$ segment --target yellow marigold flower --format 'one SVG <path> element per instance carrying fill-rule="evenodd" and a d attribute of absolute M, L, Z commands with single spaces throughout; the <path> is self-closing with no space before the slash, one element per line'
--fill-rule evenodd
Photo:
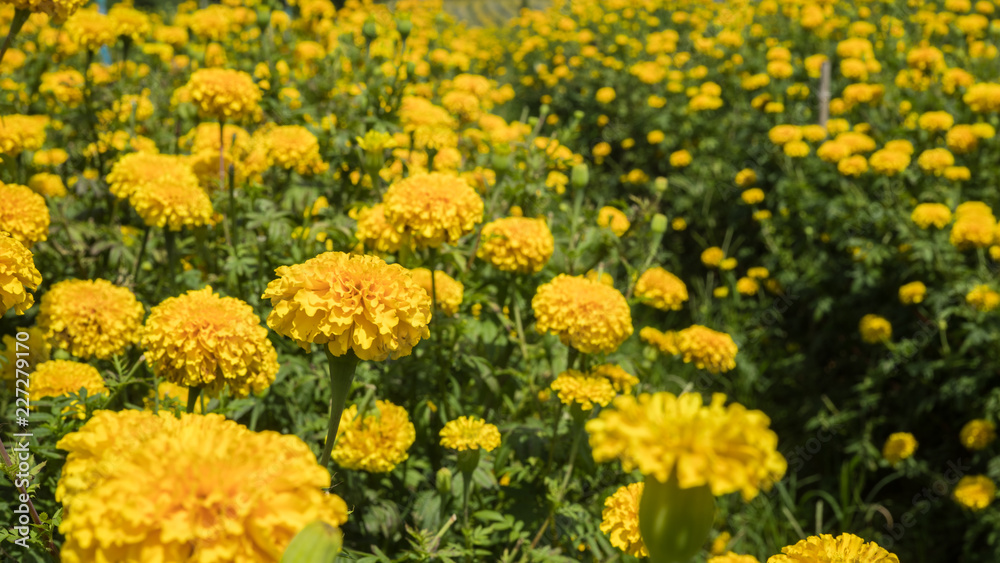
<path fill-rule="evenodd" d="M 616 93 L 614 88 L 610 87 L 603 87 L 598 89 L 596 93 L 595 98 L 599 103 L 603 104 L 607 104 L 613 101 L 616 97 Z"/>
<path fill-rule="evenodd" d="M 482 221 L 484 206 L 482 199 L 465 180 L 457 176 L 435 172 L 414 174 L 391 185 L 383 196 L 384 212 L 387 221 L 403 233 L 410 235 L 412 241 L 419 247 L 436 247 L 445 242 L 454 243 L 462 236 L 474 229 L 475 225 Z"/>
<path fill-rule="evenodd" d="M 820 145 L 816 153 L 819 158 L 826 162 L 836 163 L 850 156 L 852 151 L 849 145 L 841 141 L 835 140 L 829 140 Z"/>
<path fill-rule="evenodd" d="M 713 289 L 713 296 L 720 299 L 728 297 L 729 293 L 729 288 L 725 286 L 720 286 Z"/>
<path fill-rule="evenodd" d="M 757 180 L 757 176 L 755 170 L 749 169 L 744 169 L 738 172 L 735 178 L 735 182 L 737 186 L 746 188 L 755 184 Z"/>
<path fill-rule="evenodd" d="M 982 248 L 990 246 L 994 240 L 995 236 L 996 221 L 991 209 L 982 202 L 966 202 L 959 205 L 955 213 L 955 223 L 950 234 L 950 242 L 961 250 L 975 247 Z"/>
<path fill-rule="evenodd" d="M 887 176 L 893 176 L 906 168 L 910 163 L 911 158 L 907 154 L 884 148 L 873 153 L 868 161 L 874 172 Z"/>
<path fill-rule="evenodd" d="M 682 489 L 709 485 L 713 494 L 717 496 L 740 491 L 744 500 L 751 500 L 762 489 L 766 490 L 784 474 L 787 467 L 786 459 L 777 451 L 777 436 L 769 427 L 770 419 L 761 411 L 750 411 L 736 403 L 725 406 L 726 396 L 720 393 L 714 394 L 709 405 L 704 405 L 702 394 L 690 393 L 678 397 L 670 393 L 661 392 L 654 394 L 642 394 L 638 398 L 627 395 L 618 396 L 609 408 L 602 409 L 598 417 L 587 422 L 586 426 L 595 461 L 603 462 L 619 458 L 625 471 L 637 470 L 664 483 L 674 475 Z"/>
<path fill-rule="evenodd" d="M 521 273 L 537 273 L 547 264 L 554 251 L 554 238 L 545 220 L 520 217 L 510 217 L 496 220 L 483 226 L 477 256 L 488 261 L 495 267 L 503 271 Z"/>
<path fill-rule="evenodd" d="M 589 375 L 603 377 L 609 380 L 615 390 L 622 393 L 630 393 L 633 387 L 639 383 L 638 378 L 628 373 L 619 364 L 602 364 L 592 369 Z"/>
<path fill-rule="evenodd" d="M 103 379 L 97 369 L 85 363 L 63 360 L 51 360 L 32 366 L 31 388 L 32 398 L 37 399 L 48 397 L 57 397 L 77 393 L 82 389 L 86 389 L 88 397 L 108 392 Z M 76 407 L 82 409 L 82 405 L 74 403 L 67 410 L 72 411 Z M 79 418 L 84 418 L 84 413 L 80 412 Z"/>
<path fill-rule="evenodd" d="M 351 405 L 342 413 L 336 441 L 332 454 L 333 461 L 345 468 L 373 473 L 388 473 L 408 458 L 408 450 L 415 440 L 415 428 L 411 421 L 405 408 L 383 400 L 377 400 L 375 406 L 376 412 L 368 411 L 363 418 L 358 417 L 358 405 Z"/>
<path fill-rule="evenodd" d="M 105 46 L 114 44 L 118 38 L 114 26 L 114 21 L 108 16 L 100 13 L 96 10 L 87 9 L 77 12 L 66 21 L 63 28 L 69 40 L 78 48 L 87 51 L 96 51 Z"/>
<path fill-rule="evenodd" d="M 610 287 L 614 287 L 614 279 L 609 273 L 605 272 L 600 272 L 596 270 L 588 270 L 585 276 L 587 279 L 601 283 Z"/>
<path fill-rule="evenodd" d="M 838 563 L 850 561 L 856 563 L 899 563 L 898 557 L 873 542 L 866 543 L 863 538 L 850 534 L 843 534 L 835 538 L 827 533 L 819 536 L 811 536 L 792 545 L 782 548 L 782 554 L 773 556 L 768 559 L 767 563 Z"/>
<path fill-rule="evenodd" d="M 56 22 L 61 22 L 65 20 L 89 1 L 87 0 L 3 0 L 2 3 L 11 4 L 15 8 L 21 10 L 25 10 L 36 13 L 44 13 L 54 18 Z"/>
<path fill-rule="evenodd" d="M 718 267 L 721 263 L 725 256 L 723 250 L 719 247 L 714 246 L 704 250 L 701 254 L 701 260 L 704 265 L 710 268 Z"/>
<path fill-rule="evenodd" d="M 680 353 L 677 347 L 676 337 L 676 333 L 673 331 L 662 332 L 652 327 L 645 327 L 640 330 L 640 339 L 657 348 L 661 353 L 673 355 L 677 355 Z"/>
<path fill-rule="evenodd" d="M 189 89 L 190 98 L 203 115 L 226 120 L 239 120 L 254 116 L 259 110 L 261 92 L 249 74 L 236 70 L 210 68 L 194 71 L 185 87 Z"/>
<path fill-rule="evenodd" d="M 992 83 L 981 83 L 968 86 L 962 100 L 969 106 L 972 111 L 979 113 L 994 113 L 1000 110 L 1000 84 Z"/>
<path fill-rule="evenodd" d="M 838 162 L 838 170 L 842 175 L 858 177 L 859 176 L 868 170 L 868 163 L 864 156 L 858 155 L 853 155 Z"/>
<path fill-rule="evenodd" d="M 616 395 L 615 389 L 607 378 L 592 374 L 588 375 L 578 371 L 570 369 L 562 373 L 550 384 L 550 388 L 557 393 L 563 404 L 570 405 L 578 404 L 583 411 L 593 410 L 595 403 L 605 407 Z"/>
<path fill-rule="evenodd" d="M 810 155 L 810 150 L 809 145 L 803 141 L 793 141 L 784 145 L 783 152 L 788 156 L 794 158 L 800 158 Z"/>
<path fill-rule="evenodd" d="M 751 205 L 759 203 L 764 200 L 765 195 L 763 191 L 759 188 L 751 188 L 742 192 L 741 197 L 742 201 L 747 204 Z"/>
<path fill-rule="evenodd" d="M 171 411 L 177 413 L 184 412 L 187 404 L 189 392 L 190 388 L 167 381 L 161 381 L 155 391 L 151 389 L 149 395 L 144 401 L 144 405 L 147 410 L 151 410 L 155 407 L 156 396 L 158 396 L 159 404 L 159 409 Z M 199 401 L 195 406 L 194 413 L 202 413 L 201 404 Z"/>
<path fill-rule="evenodd" d="M 983 450 L 993 442 L 996 438 L 996 427 L 993 422 L 983 419 L 974 419 L 964 425 L 960 432 L 960 440 L 963 446 L 970 450 L 975 451 Z"/>
<path fill-rule="evenodd" d="M 782 146 L 790 142 L 802 140 L 802 132 L 800 127 L 795 125 L 782 124 L 774 127 L 769 131 L 768 136 L 772 143 Z"/>
<path fill-rule="evenodd" d="M 136 152 L 121 156 L 112 166 L 111 171 L 106 177 L 110 192 L 121 199 L 127 198 L 147 185 L 154 183 L 162 176 L 168 175 L 176 178 L 178 183 L 192 184 L 197 182 L 189 164 L 182 157 L 141 152 Z M 216 146 L 215 159 L 215 178 L 218 178 L 218 146 Z"/>
<path fill-rule="evenodd" d="M 621 237 L 629 229 L 631 224 L 623 212 L 613 207 L 606 206 L 599 209 L 597 223 L 601 228 L 609 227 L 616 236 Z"/>
<path fill-rule="evenodd" d="M 169 298 L 151 309 L 142 337 L 142 346 L 155 374 L 171 382 L 189 387 L 203 387 L 211 395 L 217 395 L 227 383 L 234 396 L 244 397 L 251 392 L 260 393 L 272 383 L 278 370 L 277 354 L 267 337 L 267 329 L 260 325 L 257 315 L 249 305 L 238 299 L 216 295 L 209 286 L 200 290 L 192 290 L 178 297 Z"/>
<path fill-rule="evenodd" d="M 68 153 L 62 149 L 49 149 L 47 150 L 40 150 L 35 152 L 33 158 L 33 162 L 35 166 L 44 167 L 49 167 L 58 166 L 64 163 L 68 160 Z"/>
<path fill-rule="evenodd" d="M 430 297 L 412 278 L 408 270 L 396 264 L 389 265 L 375 256 L 354 256 L 339 252 L 326 252 L 298 265 L 280 267 L 275 271 L 279 278 L 269 283 L 261 299 L 270 299 L 274 308 L 268 318 L 268 325 L 278 333 L 293 339 L 308 351 L 311 343 L 326 345 L 333 355 L 342 356 L 352 349 L 359 359 L 382 361 L 390 356 L 394 359 L 408 355 L 421 338 L 429 337 Z"/>
<path fill-rule="evenodd" d="M 949 130 L 946 135 L 946 141 L 948 148 L 954 153 L 959 154 L 963 154 L 971 152 L 977 148 L 979 139 L 971 125 L 956 125 Z"/>
<path fill-rule="evenodd" d="M 268 560 L 284 551 L 295 535 L 308 524 L 318 520 L 337 527 L 347 521 L 347 507 L 343 500 L 322 490 L 330 487 L 330 475 L 299 437 L 271 432 L 254 432 L 220 415 L 173 414 L 128 410 L 120 412 L 100 411 L 79 430 L 62 438 L 56 446 L 68 452 L 55 495 L 65 510 L 59 531 L 67 537 L 60 554 L 67 563 L 98 561 L 210 561 L 222 557 L 247 561 Z M 136 502 L 117 502 L 126 496 Z M 205 530 L 211 530 L 210 541 L 206 541 Z"/>
<path fill-rule="evenodd" d="M 996 497 L 996 485 L 989 477 L 981 475 L 963 476 L 957 484 L 953 492 L 953 497 L 958 503 L 972 511 L 981 511 L 990 505 Z"/>
<path fill-rule="evenodd" d="M 727 553 L 708 558 L 707 563 L 761 563 L 754 556 L 737 554 L 733 552 L 727 552 Z"/>
<path fill-rule="evenodd" d="M 542 333 L 550 332 L 558 335 L 563 344 L 571 346 L 584 353 L 612 353 L 633 333 L 630 309 L 623 295 L 613 287 L 583 277 L 561 274 L 551 281 L 539 287 L 532 301 L 537 330 Z"/>
<path fill-rule="evenodd" d="M 189 169 L 176 175 L 167 173 L 143 184 L 129 195 L 129 202 L 148 227 L 153 226 L 178 231 L 185 227 L 194 227 L 213 223 L 214 212 L 209 196 L 199 185 L 195 176 Z"/>
<path fill-rule="evenodd" d="M 862 338 L 865 342 L 875 344 L 890 340 L 892 333 L 892 327 L 888 320 L 880 316 L 872 314 L 866 314 L 861 320 L 859 324 L 859 328 Z"/>
<path fill-rule="evenodd" d="M 436 306 L 447 316 L 456 315 L 464 297 L 464 286 L 445 272 L 436 269 L 434 276 L 434 283 Z M 431 272 L 425 268 L 417 268 L 409 271 L 414 281 L 430 296 L 432 289 Z"/>
<path fill-rule="evenodd" d="M 946 168 L 954 165 L 954 157 L 951 152 L 943 148 L 927 149 L 921 153 L 917 161 L 920 168 L 926 172 L 932 173 L 937 176 L 941 176 Z"/>
<path fill-rule="evenodd" d="M 33 368 L 43 362 L 49 361 L 51 352 L 51 346 L 45 338 L 43 331 L 37 327 L 19 328 L 13 334 L 3 335 L 2 340 L 4 348 L 0 353 L 0 379 L 11 381 L 17 378 L 17 359 L 27 360 L 29 368 Z M 23 342 L 19 349 L 15 335 L 19 332 L 26 332 L 28 336 L 27 340 Z"/>
<path fill-rule="evenodd" d="M 46 134 L 45 130 L 50 121 L 47 116 L 33 115 L 15 115 L 5 115 L 0 121 L 0 154 L 5 154 L 11 156 L 17 156 L 24 151 L 40 150 L 46 139 Z"/>
<path fill-rule="evenodd" d="M 600 530 L 608 536 L 613 546 L 634 557 L 648 557 L 649 553 L 644 544 L 640 533 L 638 511 L 644 485 L 640 482 L 621 487 L 612 495 L 605 500 Z"/>
<path fill-rule="evenodd" d="M 0 232 L 0 318 L 9 310 L 14 309 L 17 315 L 23 315 L 34 303 L 34 297 L 29 291 L 35 290 L 42 281 L 42 277 L 35 265 L 32 252 L 16 239 L 5 232 Z"/>
<path fill-rule="evenodd" d="M 952 221 L 952 214 L 949 208 L 943 204 L 935 203 L 924 203 L 916 206 L 911 214 L 911 220 L 922 229 L 926 229 L 932 226 L 941 229 Z"/>
<path fill-rule="evenodd" d="M 75 107 L 84 101 L 84 95 L 85 77 L 75 69 L 66 69 L 57 71 L 42 73 L 39 88 L 39 92 L 50 94 L 55 100 L 64 105 L 71 108 Z"/>
<path fill-rule="evenodd" d="M 946 179 L 954 181 L 968 181 L 971 177 L 971 172 L 969 168 L 962 166 L 949 166 L 944 170 L 943 174 Z"/>
<path fill-rule="evenodd" d="M 501 442 L 501 437 L 498 429 L 495 425 L 487 423 L 482 419 L 474 417 L 464 416 L 455 420 L 449 421 L 440 432 L 441 439 L 440 444 L 445 447 L 461 451 L 482 449 L 486 451 L 491 451 L 499 446 Z"/>
<path fill-rule="evenodd" d="M 882 451 L 883 458 L 887 460 L 891 465 L 895 466 L 901 461 L 906 459 L 912 456 L 918 446 L 918 442 L 912 434 L 904 432 L 892 433 L 884 444 Z"/>
<path fill-rule="evenodd" d="M 915 281 L 906 284 L 900 287 L 898 291 L 900 302 L 907 305 L 921 303 L 926 295 L 927 289 L 924 283 L 919 281 Z"/>
<path fill-rule="evenodd" d="M 662 310 L 680 310 L 683 304 L 689 297 L 687 288 L 683 281 L 662 267 L 654 267 L 645 271 L 638 280 L 635 287 L 635 295 L 645 303 Z"/>
<path fill-rule="evenodd" d="M 974 308 L 979 311 L 986 312 L 993 310 L 1000 304 L 1000 294 L 992 290 L 988 285 L 976 285 L 966 296 L 966 301 Z"/>
<path fill-rule="evenodd" d="M 743 295 L 753 295 L 759 292 L 760 286 L 756 280 L 750 277 L 743 277 L 738 280 L 737 279 L 736 290 Z"/>
<path fill-rule="evenodd" d="M 768 278 L 770 274 L 767 268 L 761 267 L 753 267 L 748 269 L 747 275 L 754 279 L 764 279 Z"/>
<path fill-rule="evenodd" d="M 274 164 L 288 170 L 292 170 L 303 175 L 319 174 L 329 169 L 329 165 L 320 156 L 318 139 L 307 128 L 297 125 L 273 127 L 266 132 L 270 150 L 269 154 Z"/>
<path fill-rule="evenodd" d="M 720 269 L 726 271 L 733 270 L 737 265 L 737 261 L 734 257 L 730 257 L 722 260 L 719 265 Z"/>
<path fill-rule="evenodd" d="M 384 213 L 384 205 L 380 203 L 372 207 L 360 210 L 357 215 L 357 221 L 356 236 L 361 243 L 367 247 L 382 253 L 390 253 L 398 251 L 402 242 L 402 236 L 386 219 Z"/>
<path fill-rule="evenodd" d="M 60 176 L 55 174 L 47 173 L 39 173 L 34 175 L 29 179 L 28 186 L 35 192 L 45 197 L 64 197 L 66 194 L 66 188 Z"/>
<path fill-rule="evenodd" d="M 675 340 L 678 353 L 682 355 L 685 363 L 689 363 L 693 361 L 698 369 L 705 369 L 713 373 L 726 372 L 736 367 L 735 358 L 738 352 L 738 348 L 730 335 L 710 329 L 700 325 L 694 325 L 676 333 Z"/>
<path fill-rule="evenodd" d="M 726 550 L 732 538 L 731 533 L 723 531 L 713 541 L 710 550 L 710 554 L 714 556 L 722 555 Z"/>
<path fill-rule="evenodd" d="M 943 111 L 932 111 L 921 114 L 918 120 L 918 124 L 921 129 L 932 132 L 941 131 L 945 131 L 951 128 L 954 123 L 954 118 L 950 113 Z"/>
<path fill-rule="evenodd" d="M 677 168 L 682 168 L 691 164 L 692 160 L 691 154 L 685 150 L 679 150 L 681 151 L 676 151 L 670 154 L 669 159 L 670 165 Z"/>
<path fill-rule="evenodd" d="M 992 139 L 996 134 L 996 130 L 991 124 L 982 122 L 971 125 L 971 129 L 978 139 Z"/>
<path fill-rule="evenodd" d="M 87 359 L 92 358 L 105 359 L 123 352 L 130 345 L 138 342 L 142 333 L 142 320 L 146 311 L 128 288 L 116 286 L 103 279 L 91 280 L 64 280 L 53 285 L 41 300 L 37 324 L 44 332 L 49 342 L 79 358 Z"/>
<path fill-rule="evenodd" d="M 149 16 L 143 12 L 121 4 L 115 4 L 108 12 L 108 16 L 112 19 L 116 34 L 120 37 L 125 36 L 136 42 L 140 41 L 150 34 L 151 30 L 151 25 Z"/>
<path fill-rule="evenodd" d="M 0 232 L 8 232 L 13 239 L 30 248 L 35 242 L 47 240 L 47 236 L 50 220 L 49 211 L 43 196 L 37 194 L 29 187 L 16 184 L 6 184 L 0 183 L 0 199 L 3 203 L 0 207 Z"/>

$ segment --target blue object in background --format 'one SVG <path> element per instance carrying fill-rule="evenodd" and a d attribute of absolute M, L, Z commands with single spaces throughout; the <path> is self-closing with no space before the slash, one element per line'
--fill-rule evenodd
<path fill-rule="evenodd" d="M 106 65 L 110 65 L 112 61 L 111 60 L 111 54 L 109 49 L 107 46 L 103 46 L 100 50 L 100 56 L 103 61 Z M 107 14 L 107 0 L 97 0 L 98 7 L 100 14 Z"/>

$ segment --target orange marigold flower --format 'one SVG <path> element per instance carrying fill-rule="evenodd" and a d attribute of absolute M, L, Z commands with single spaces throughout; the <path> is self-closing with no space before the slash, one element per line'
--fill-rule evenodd
<path fill-rule="evenodd" d="M 532 301 L 537 330 L 542 333 L 551 332 L 559 336 L 562 342 L 585 353 L 612 353 L 633 333 L 630 309 L 623 295 L 614 288 L 581 276 L 570 276 L 561 274 L 548 283 L 540 285 Z"/>

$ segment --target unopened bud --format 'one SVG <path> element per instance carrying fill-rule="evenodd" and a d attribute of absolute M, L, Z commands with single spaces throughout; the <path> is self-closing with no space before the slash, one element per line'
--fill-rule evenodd
<path fill-rule="evenodd" d="M 662 177 L 657 177 L 654 181 L 654 189 L 657 193 L 661 194 L 665 192 L 668 188 L 669 184 L 667 178 L 660 176 Z"/>
<path fill-rule="evenodd" d="M 666 232 L 667 228 L 667 219 L 665 215 L 658 213 L 654 215 L 654 216 L 651 222 L 651 228 L 654 233 L 662 233 Z"/>
<path fill-rule="evenodd" d="M 450 494 L 452 487 L 452 473 L 450 469 L 446 467 L 443 467 L 437 471 L 436 478 L 436 487 L 438 491 L 442 496 Z"/>
<path fill-rule="evenodd" d="M 572 169 L 571 174 L 571 181 L 574 188 L 579 189 L 587 186 L 589 182 L 589 168 L 585 163 L 575 164 Z"/>
<path fill-rule="evenodd" d="M 377 36 L 377 28 L 375 19 L 370 15 L 365 21 L 362 27 L 362 32 L 365 38 L 370 41 L 374 40 Z"/>

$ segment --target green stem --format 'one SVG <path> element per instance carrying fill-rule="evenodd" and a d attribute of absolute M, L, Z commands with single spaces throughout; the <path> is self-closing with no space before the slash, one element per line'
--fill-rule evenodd
<path fill-rule="evenodd" d="M 189 387 L 188 394 L 186 412 L 189 414 L 193 413 L 198 399 L 201 394 L 203 388 L 201 386 Z"/>
<path fill-rule="evenodd" d="M 176 257 L 174 232 L 167 227 L 164 232 L 165 236 L 165 241 L 168 265 L 169 288 L 173 294 L 176 290 L 176 266 L 175 261 Z"/>
<path fill-rule="evenodd" d="M 146 249 L 151 229 L 147 227 L 145 227 L 143 236 L 139 251 L 136 260 L 133 272 L 133 283 L 137 285 L 139 272 L 140 272 L 142 260 Z"/>
<path fill-rule="evenodd" d="M 561 500 L 563 495 L 572 475 L 573 468 L 581 440 L 583 434 L 584 434 L 582 426 L 583 416 L 578 416 L 574 411 L 574 426 L 573 430 L 574 434 L 573 440 L 570 451 L 569 459 L 564 477 L 557 494 L 557 498 Z M 575 410 L 579 411 L 579 406 L 573 406 Z"/>
<path fill-rule="evenodd" d="M 331 391 L 331 405 L 326 440 L 323 451 L 319 459 L 320 465 L 326 467 L 329 462 L 336 439 L 342 413 L 360 360 L 352 351 L 342 356 L 334 356 L 327 346 L 325 350 L 328 362 Z"/>

